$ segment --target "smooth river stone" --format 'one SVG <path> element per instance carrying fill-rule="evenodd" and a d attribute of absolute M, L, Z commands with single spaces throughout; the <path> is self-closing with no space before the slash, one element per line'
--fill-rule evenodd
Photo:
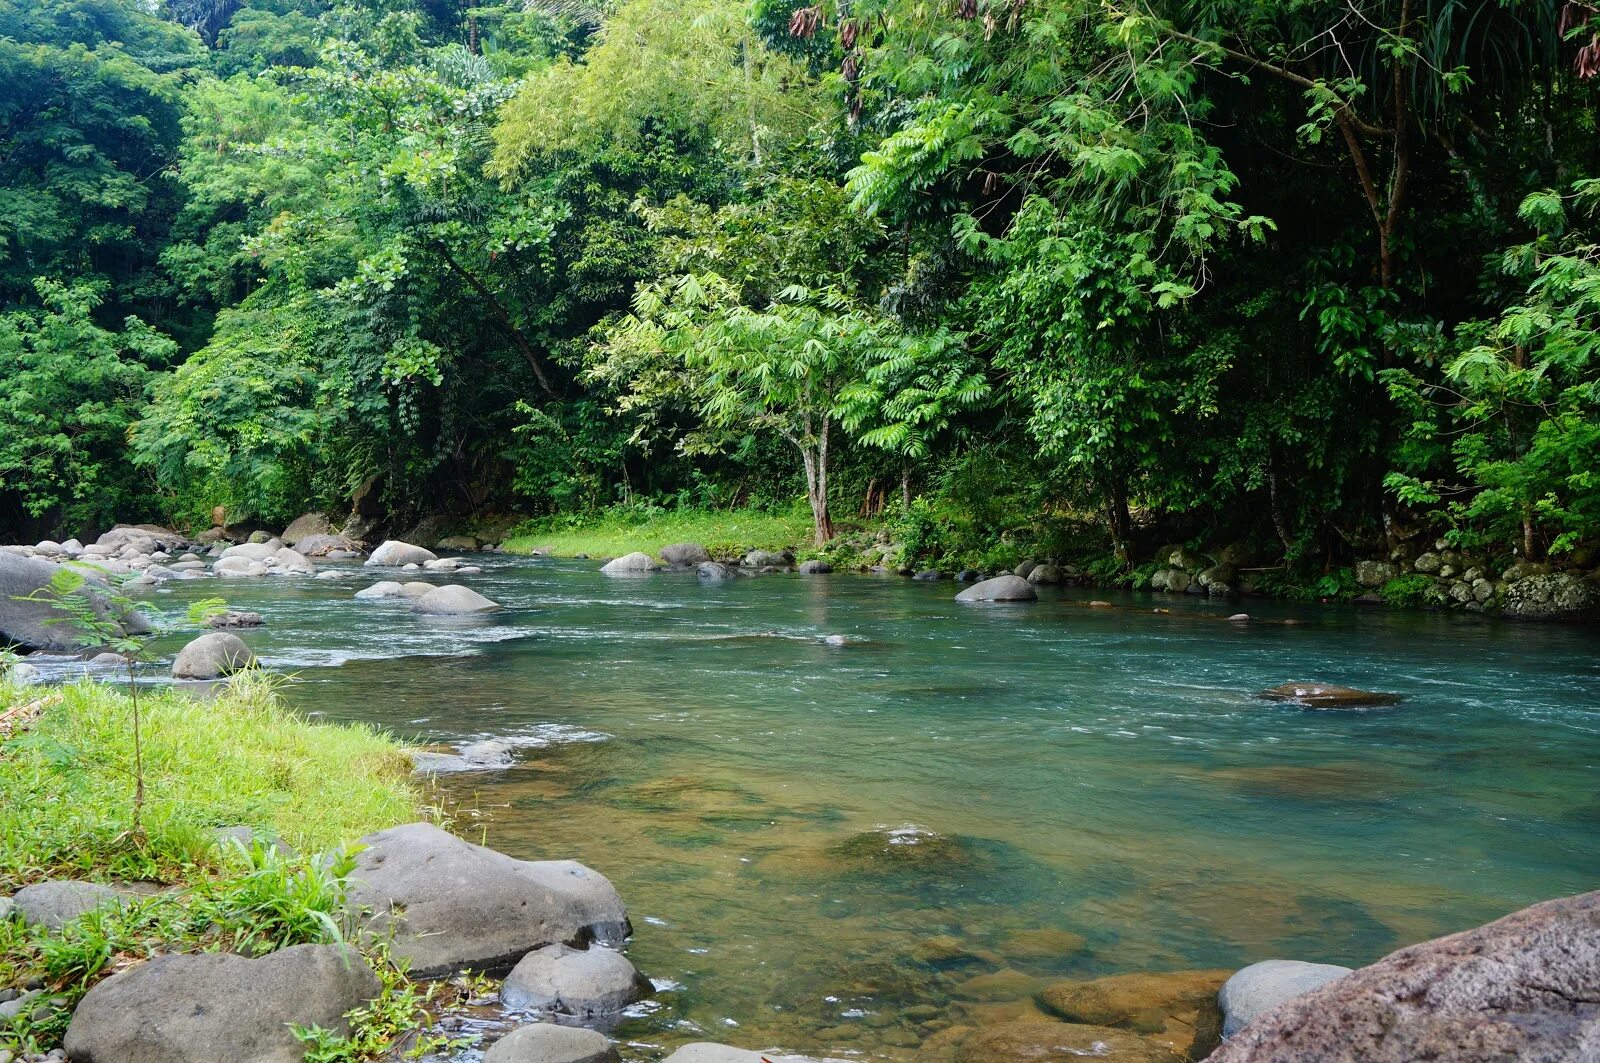
<path fill-rule="evenodd" d="M 1287 1001 L 1351 973 L 1351 968 L 1337 965 L 1288 960 L 1264 960 L 1242 969 L 1229 978 L 1220 991 L 1218 999 L 1224 1017 L 1223 1038 L 1231 1038 L 1252 1021 Z"/>
<path fill-rule="evenodd" d="M 1037 600 L 1037 593 L 1032 585 L 1026 580 L 1015 575 L 1002 575 L 973 585 L 955 596 L 956 601 L 965 603 L 980 602 L 998 602 L 1031 601 Z"/>

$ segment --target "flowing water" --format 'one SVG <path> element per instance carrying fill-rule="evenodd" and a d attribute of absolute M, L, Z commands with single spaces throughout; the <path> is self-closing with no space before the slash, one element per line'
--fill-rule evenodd
<path fill-rule="evenodd" d="M 861 576 L 767 576 L 706 585 L 689 573 L 606 579 L 590 563 L 488 558 L 485 573 L 460 579 L 508 607 L 485 620 L 414 617 L 402 603 L 352 600 L 353 590 L 379 577 L 351 565 L 340 578 L 177 582 L 154 597 L 166 607 L 217 593 L 268 616 L 269 627 L 244 635 L 271 667 L 299 674 L 287 698 L 317 717 L 374 722 L 408 738 L 454 746 L 490 736 L 515 740 L 518 761 L 509 769 L 441 778 L 447 797 L 465 805 L 458 829 L 519 857 L 579 859 L 611 877 L 630 907 L 636 930 L 629 955 L 663 990 L 616 1031 L 641 1055 L 691 1039 L 869 1058 L 906 1059 L 927 1032 L 976 1013 L 1023 1012 L 1042 983 L 1121 971 L 1235 966 L 1274 956 L 1360 965 L 1409 942 L 1474 925 L 1540 899 L 1600 887 L 1600 643 L 1593 630 L 1508 625 L 1470 617 L 1247 604 L 1255 622 L 1227 623 L 1237 606 L 1130 595 L 1091 609 L 1086 592 L 1062 591 L 1025 606 L 958 606 L 953 585 Z M 1308 678 L 1403 694 L 1396 710 L 1316 714 L 1252 698 L 1263 687 Z"/>

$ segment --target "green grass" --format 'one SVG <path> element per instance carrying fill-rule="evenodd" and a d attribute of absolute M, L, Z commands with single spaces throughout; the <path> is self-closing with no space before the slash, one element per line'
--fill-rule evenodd
<path fill-rule="evenodd" d="M 583 518 L 550 518 L 523 526 L 502 546 L 514 553 L 542 552 L 559 558 L 585 554 L 595 558 L 611 558 L 639 550 L 653 555 L 663 545 L 685 542 L 701 543 L 715 556 L 735 556 L 752 549 L 780 549 L 810 543 L 812 532 L 810 512 L 803 504 L 785 513 L 746 509 L 721 511 L 669 509 L 642 510 L 621 507 Z"/>
<path fill-rule="evenodd" d="M 56 932 L 0 918 L 0 985 L 40 984 L 47 992 L 40 1005 L 0 1025 L 0 1051 L 45 1052 L 59 1045 L 78 999 L 116 966 L 159 953 L 225 951 L 257 956 L 294 944 L 358 940 L 345 901 L 346 879 L 355 862 L 341 846 L 375 830 L 415 819 L 424 813 L 403 745 L 374 729 L 307 722 L 278 703 L 271 678 L 243 675 L 208 701 L 176 691 L 148 691 L 140 698 L 147 791 L 143 838 L 132 833 L 131 698 L 120 689 L 87 681 L 68 687 L 31 727 L 0 745 L 0 894 L 44 877 L 159 881 L 169 888 L 89 913 Z M 390 964 L 381 944 L 361 941 L 365 958 L 383 981 L 384 993 L 368 1008 L 354 1011 L 349 1035 L 306 1030 L 308 1049 L 319 1063 L 352 1063 L 383 1058 L 413 1030 L 430 1024 L 425 1010 L 437 991 L 418 989 Z M 214 843 L 211 829 L 240 824 L 271 832 L 297 848 L 299 856 L 281 857 L 260 841 L 249 850 Z M 0 684 L 0 709 L 48 693 Z"/>
<path fill-rule="evenodd" d="M 279 704 L 269 678 L 242 676 L 211 701 L 173 691 L 145 691 L 141 697 L 146 785 L 143 844 L 130 837 L 133 783 L 130 699 L 118 688 L 86 681 L 63 689 L 63 697 L 33 727 L 0 746 L 0 892 L 50 876 L 181 881 L 217 857 L 210 830 L 240 824 L 270 831 L 301 851 L 328 849 L 381 828 L 419 818 L 420 798 L 409 779 L 410 763 L 400 742 L 369 728 L 310 723 Z M 39 696 L 40 687 L 24 693 L 0 686 L 0 707 L 23 696 Z"/>

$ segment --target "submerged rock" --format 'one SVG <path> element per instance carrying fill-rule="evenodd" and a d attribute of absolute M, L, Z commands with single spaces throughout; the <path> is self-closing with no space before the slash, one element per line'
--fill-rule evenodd
<path fill-rule="evenodd" d="M 957 602 L 998 602 L 1031 601 L 1037 600 L 1037 591 L 1024 579 L 1015 575 L 1002 575 L 975 584 L 955 596 Z"/>
<path fill-rule="evenodd" d="M 607 878 L 574 861 L 521 861 L 457 837 L 429 823 L 412 823 L 361 838 L 348 901 L 353 911 L 367 910 L 366 927 L 379 937 L 392 933 L 394 956 L 409 963 L 413 977 L 432 978 L 463 970 L 497 971 L 511 966 L 532 950 L 556 943 L 620 944 L 632 930 L 623 903 Z"/>
<path fill-rule="evenodd" d="M 702 1042 L 683 1045 L 666 1058 L 662 1063 L 815 1063 L 807 1057 L 785 1055 L 742 1049 L 720 1044 Z"/>
<path fill-rule="evenodd" d="M 830 851 L 833 855 L 866 870 L 889 871 L 928 871 L 971 864 L 975 855 L 958 840 L 916 826 L 904 826 L 896 828 L 880 828 L 858 834 L 832 847 Z"/>
<path fill-rule="evenodd" d="M 522 958 L 505 981 L 502 990 L 502 1001 L 511 1009 L 551 1012 L 583 1021 L 612 1019 L 626 1008 L 651 994 L 652 986 L 620 952 L 600 946 L 578 951 L 563 944 L 555 944 L 531 952 Z"/>
<path fill-rule="evenodd" d="M 655 572 L 660 567 L 653 558 L 643 552 L 637 551 L 612 560 L 601 567 L 600 572 L 609 575 L 632 575 Z"/>
<path fill-rule="evenodd" d="M 1411 1063 L 1418 1060 L 1448 1060 L 1452 1063 L 1556 1063 L 1595 1059 L 1600 1031 L 1600 891 L 1537 904 L 1482 927 L 1411 946 L 1283 1004 L 1249 1023 L 1211 1057 L 1213 1063 L 1349 1063 Z"/>
<path fill-rule="evenodd" d="M 1266 960 L 1245 967 L 1227 979 L 1217 998 L 1223 1015 L 1222 1036 L 1230 1039 L 1252 1021 L 1287 1001 L 1351 973 L 1351 968 L 1336 965 L 1287 960 Z"/>
<path fill-rule="evenodd" d="M 1101 1026 L 1113 1026 L 1143 1035 L 1165 1045 L 1182 1058 L 1203 1059 L 1220 1040 L 1222 1021 L 1217 995 L 1231 972 L 1224 969 L 1174 972 L 1137 972 L 1088 980 L 1060 982 L 1043 990 L 1038 1001 L 1047 1011 L 1070 1022 Z"/>
<path fill-rule="evenodd" d="M 97 883 L 68 880 L 50 880 L 25 887 L 16 893 L 12 899 L 15 912 L 26 925 L 43 927 L 51 931 L 56 931 L 90 911 L 105 907 L 118 906 L 124 902 L 124 895 L 116 889 Z"/>
<path fill-rule="evenodd" d="M 1364 691 L 1336 685 L 1310 682 L 1297 682 L 1285 684 L 1259 692 L 1256 697 L 1271 701 L 1290 702 L 1310 709 L 1354 709 L 1393 706 L 1402 700 L 1398 694 Z"/>
<path fill-rule="evenodd" d="M 110 977 L 91 989 L 77 1007 L 65 1036 L 66 1055 L 77 1063 L 301 1063 L 307 1048 L 294 1034 L 293 1027 L 320 1027 L 340 1034 L 350 1029 L 344 1014 L 373 1000 L 382 987 L 359 953 L 347 946 L 299 945 L 253 960 L 230 954 L 163 955 Z"/>
<path fill-rule="evenodd" d="M 460 585 L 447 585 L 431 589 L 415 600 L 413 607 L 417 612 L 441 615 L 477 614 L 496 611 L 502 608 L 499 604 L 468 588 Z"/>
<path fill-rule="evenodd" d="M 424 562 L 437 559 L 432 551 L 398 540 L 387 540 L 372 552 L 365 564 L 369 566 L 379 566 L 402 567 L 413 564 L 420 566 Z"/>
<path fill-rule="evenodd" d="M 483 1063 L 616 1063 L 620 1058 L 615 1047 L 606 1036 L 593 1030 L 542 1023 L 518 1028 L 495 1042 L 483 1056 Z"/>
<path fill-rule="evenodd" d="M 953 1026 L 926 1040 L 917 1056 L 919 1063 L 1009 1063 L 1092 1060 L 1096 1063 L 1177 1063 L 1178 1059 L 1170 1050 L 1132 1033 L 1104 1026 L 1037 1020 L 1021 1020 L 977 1027 Z"/>
<path fill-rule="evenodd" d="M 207 680 L 220 678 L 257 665 L 255 656 L 238 636 L 225 632 L 215 632 L 195 638 L 181 650 L 173 664 L 172 674 L 175 678 Z"/>

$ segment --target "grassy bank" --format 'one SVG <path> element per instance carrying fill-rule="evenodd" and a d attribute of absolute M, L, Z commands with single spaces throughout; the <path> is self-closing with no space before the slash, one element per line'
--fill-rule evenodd
<path fill-rule="evenodd" d="M 662 546 L 682 542 L 703 543 L 715 556 L 735 556 L 752 549 L 781 549 L 811 542 L 810 512 L 802 505 L 788 512 L 742 509 L 717 511 L 616 508 L 591 516 L 551 518 L 526 524 L 502 545 L 508 551 L 524 554 L 538 552 L 558 557 L 572 557 L 582 553 L 595 558 L 611 558 L 639 550 L 653 554 Z"/>
<path fill-rule="evenodd" d="M 94 880 L 127 890 L 120 906 L 98 909 L 56 932 L 0 917 L 0 986 L 39 986 L 42 1004 L 0 1024 L 0 1050 L 43 1052 L 59 1044 L 77 1001 L 96 981 L 128 964 L 158 953 L 220 951 L 257 955 L 295 944 L 334 942 L 351 932 L 343 902 L 347 858 L 322 856 L 367 833 L 424 815 L 403 745 L 374 729 L 310 723 L 279 704 L 271 679 L 244 676 L 209 700 L 174 691 L 147 691 L 141 698 L 146 791 L 142 833 L 132 830 L 133 756 L 130 697 L 119 689 L 86 681 L 64 688 L 33 723 L 0 744 L 0 896 L 47 877 Z M 380 950 L 368 958 L 385 983 L 385 993 L 349 1036 L 316 1041 L 317 1059 L 336 1063 L 374 1058 L 403 1030 L 420 1022 L 429 997 L 388 967 Z M 261 843 L 249 850 L 213 839 L 215 828 L 245 825 L 285 840 L 301 855 L 282 857 Z M 0 709 L 52 694 L 39 687 L 16 688 L 0 683 Z"/>

